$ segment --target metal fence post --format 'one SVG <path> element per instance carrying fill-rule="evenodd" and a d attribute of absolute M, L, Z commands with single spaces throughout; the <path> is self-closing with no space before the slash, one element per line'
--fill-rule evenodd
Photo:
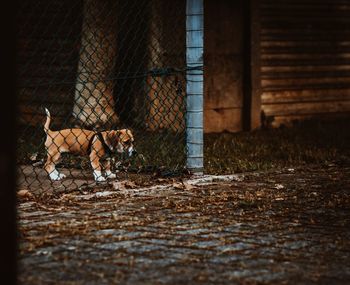
<path fill-rule="evenodd" d="M 194 173 L 199 174 L 203 174 L 203 26 L 203 0 L 187 0 L 186 11 L 186 61 L 187 67 L 186 80 L 187 84 L 186 87 L 187 99 L 186 103 L 187 107 L 186 120 L 186 136 L 187 158 L 187 169 Z"/>

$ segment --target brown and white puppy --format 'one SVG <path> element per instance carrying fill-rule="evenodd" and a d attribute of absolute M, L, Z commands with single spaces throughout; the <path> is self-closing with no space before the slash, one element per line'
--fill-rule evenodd
<path fill-rule="evenodd" d="M 103 165 L 102 165 L 105 171 L 105 176 L 102 175 L 102 169 L 100 159 L 110 152 L 116 151 L 119 153 L 127 152 L 130 157 L 132 155 L 137 152 L 134 150 L 133 143 L 134 139 L 132 133 L 129 129 L 114 130 L 101 132 L 101 136 L 96 135 L 97 133 L 93 131 L 78 128 L 66 129 L 55 131 L 50 130 L 51 116 L 49 111 L 45 108 L 47 117 L 44 126 L 44 130 L 47 136 L 45 143 L 47 154 L 47 160 L 44 166 L 51 180 L 60 180 L 66 177 L 64 174 L 58 172 L 55 165 L 60 161 L 62 153 L 72 153 L 84 155 L 89 155 L 95 181 L 104 181 L 108 178 L 116 178 L 115 174 L 111 172 L 110 163 L 109 159 L 104 160 Z M 104 148 L 110 148 L 108 150 Z"/>

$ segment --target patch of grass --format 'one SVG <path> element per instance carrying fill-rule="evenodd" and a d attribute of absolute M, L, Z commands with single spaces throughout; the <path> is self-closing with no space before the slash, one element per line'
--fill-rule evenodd
<path fill-rule="evenodd" d="M 143 164 L 146 166 L 165 167 L 169 169 L 176 170 L 182 169 L 184 167 L 186 159 L 185 146 L 185 134 L 181 133 L 177 134 L 170 132 L 163 132 L 159 133 L 153 132 L 136 132 L 135 137 L 137 138 L 135 141 L 135 146 L 138 153 L 142 155 L 144 159 Z"/>
<path fill-rule="evenodd" d="M 265 170 L 278 167 L 293 166 L 309 163 L 326 163 L 333 162 L 350 163 L 350 120 L 338 120 L 325 122 L 317 121 L 309 121 L 297 124 L 293 127 L 289 128 L 269 129 L 232 134 L 228 133 L 218 134 L 209 134 L 205 136 L 205 172 L 213 174 L 219 174 L 260 170 Z"/>
<path fill-rule="evenodd" d="M 350 119 L 324 122 L 318 121 L 311 121 L 300 123 L 290 128 L 268 129 L 249 132 L 213 134 L 206 134 L 204 150 L 205 172 L 212 174 L 221 174 L 262 170 L 290 166 L 290 167 L 309 163 L 319 164 L 332 162 L 341 163 L 350 163 Z M 129 161 L 130 168 L 144 170 L 166 169 L 170 171 L 178 171 L 184 168 L 186 159 L 185 152 L 185 135 L 168 132 L 147 132 L 137 129 L 134 134 L 137 152 L 143 156 Z M 25 131 L 20 132 L 17 149 L 17 162 L 23 164 L 32 163 L 30 156 L 37 152 L 39 161 L 45 157 L 44 144 L 44 134 L 42 129 L 26 128 Z M 65 155 L 62 164 L 68 167 L 90 167 L 87 159 L 70 155 Z"/>

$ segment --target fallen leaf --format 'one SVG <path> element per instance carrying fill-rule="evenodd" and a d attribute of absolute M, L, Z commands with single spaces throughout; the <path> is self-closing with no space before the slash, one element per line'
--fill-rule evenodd
<path fill-rule="evenodd" d="M 183 183 L 179 182 L 174 182 L 172 185 L 173 188 L 177 189 L 181 189 L 181 190 L 185 189 L 185 187 Z"/>
<path fill-rule="evenodd" d="M 136 183 L 132 181 L 119 181 L 117 182 L 113 182 L 112 185 L 115 190 L 121 190 L 132 189 L 137 187 Z"/>
<path fill-rule="evenodd" d="M 189 191 L 190 190 L 196 189 L 197 187 L 191 184 L 184 182 L 183 184 L 185 189 Z"/>
<path fill-rule="evenodd" d="M 17 196 L 20 198 L 32 198 L 33 196 L 32 192 L 31 194 L 30 191 L 26 189 L 21 189 L 23 190 L 19 190 L 17 193 Z"/>
<path fill-rule="evenodd" d="M 276 184 L 275 183 L 274 188 L 278 190 L 280 189 L 284 189 L 285 187 L 281 184 Z"/>
<path fill-rule="evenodd" d="M 283 201 L 285 199 L 282 197 L 279 197 L 275 198 L 275 201 Z"/>
<path fill-rule="evenodd" d="M 131 181 L 126 181 L 125 183 L 125 187 L 128 188 L 136 188 L 137 186 L 135 182 Z"/>
<path fill-rule="evenodd" d="M 120 182 L 113 182 L 113 184 L 112 184 L 114 189 L 117 190 L 124 190 L 126 189 L 124 185 L 124 183 Z"/>
<path fill-rule="evenodd" d="M 176 189 L 185 190 L 189 190 L 196 189 L 197 187 L 189 183 L 185 182 L 173 182 L 172 187 Z"/>
<path fill-rule="evenodd" d="M 42 160 L 35 162 L 31 165 L 35 167 L 40 166 L 44 164 L 44 161 Z"/>
<path fill-rule="evenodd" d="M 32 161 L 36 161 L 37 159 L 38 153 L 36 153 L 38 152 L 34 153 L 30 156 L 30 160 Z"/>

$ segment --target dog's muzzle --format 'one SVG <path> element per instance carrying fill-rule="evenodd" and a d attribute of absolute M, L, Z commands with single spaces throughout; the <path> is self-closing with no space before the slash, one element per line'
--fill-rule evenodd
<path fill-rule="evenodd" d="M 128 150 L 128 153 L 129 157 L 136 155 L 137 155 L 137 151 L 132 147 L 131 146 Z"/>

